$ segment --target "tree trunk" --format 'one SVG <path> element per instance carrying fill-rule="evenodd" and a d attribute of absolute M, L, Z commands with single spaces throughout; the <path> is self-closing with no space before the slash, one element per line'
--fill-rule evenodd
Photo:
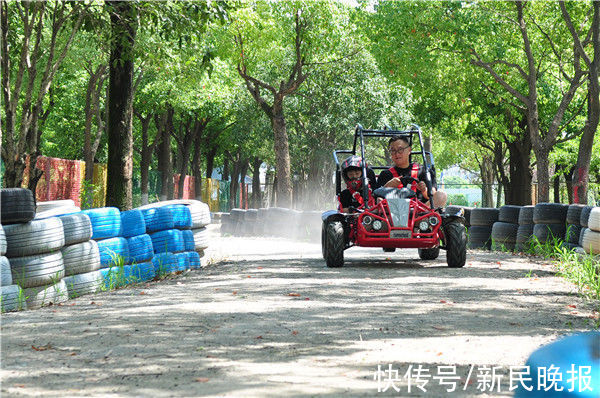
<path fill-rule="evenodd" d="M 531 142 L 529 133 L 525 132 L 520 138 L 512 142 L 507 142 L 509 153 L 509 167 L 510 183 L 505 186 L 505 200 L 506 204 L 517 205 L 529 205 L 532 203 L 531 198 L 532 175 L 530 166 L 531 156 Z"/>
<path fill-rule="evenodd" d="M 173 126 L 173 115 L 174 111 L 173 107 L 168 104 L 165 116 L 164 128 L 160 131 L 161 139 L 160 143 L 157 148 L 158 152 L 158 168 L 160 173 L 161 185 L 160 200 L 163 201 L 169 199 L 169 192 L 172 192 L 173 178 L 171 156 L 171 137 L 170 132 Z"/>
<path fill-rule="evenodd" d="M 561 203 L 560 194 L 560 176 L 561 178 L 560 168 L 556 167 L 554 176 L 553 177 L 553 187 L 554 191 L 553 193 L 554 199 L 554 203 Z"/>
<path fill-rule="evenodd" d="M 277 190 L 277 206 L 287 208 L 291 208 L 292 198 L 292 190 L 290 166 L 289 145 L 288 137 L 285 120 L 282 107 L 283 97 L 273 104 L 274 113 L 271 121 L 274 134 L 274 142 L 276 162 L 276 167 L 278 183 Z"/>
<path fill-rule="evenodd" d="M 222 180 L 224 181 L 228 181 L 229 179 L 229 157 L 228 159 L 229 154 L 226 152 L 224 155 L 223 167 L 222 176 Z"/>
<path fill-rule="evenodd" d="M 241 163 L 237 160 L 233 162 L 233 168 L 231 173 L 230 194 L 230 208 L 236 208 L 236 197 L 238 197 L 239 177 L 241 167 Z"/>
<path fill-rule="evenodd" d="M 537 202 L 540 203 L 549 202 L 550 198 L 549 185 L 550 187 L 549 164 L 549 151 L 542 144 L 536 148 L 534 150 L 536 156 L 537 166 L 536 164 L 537 176 L 538 189 L 537 196 Z"/>
<path fill-rule="evenodd" d="M 134 45 L 137 28 L 137 4 L 125 1 L 116 1 L 107 3 L 110 12 L 112 36 L 113 36 L 110 60 L 109 94 L 108 103 L 109 120 L 108 125 L 108 158 L 107 175 L 108 181 L 106 202 L 107 206 L 114 206 L 123 211 L 132 208 L 132 179 L 133 145 L 132 122 L 133 78 Z"/>
<path fill-rule="evenodd" d="M 241 195 L 240 200 L 240 208 L 247 208 L 248 201 L 246 185 L 245 181 L 249 165 L 248 161 L 246 159 L 242 159 L 240 169 L 240 191 Z"/>
<path fill-rule="evenodd" d="M 253 178 L 252 185 L 252 207 L 257 208 L 261 207 L 260 205 L 261 201 L 260 178 L 260 168 L 262 161 L 257 157 L 253 158 L 252 167 Z"/>
<path fill-rule="evenodd" d="M 206 157 L 206 178 L 212 178 L 213 171 L 214 167 L 214 161 L 217 153 L 218 147 L 214 146 L 207 152 Z"/>
<path fill-rule="evenodd" d="M 588 204 L 588 196 L 589 172 L 591 161 L 593 144 L 595 135 L 599 124 L 600 116 L 600 88 L 598 80 L 598 67 L 597 63 L 600 63 L 600 58 L 596 63 L 595 71 L 590 70 L 590 76 L 588 84 L 588 111 L 583 133 L 581 137 L 579 145 L 577 162 L 574 169 L 572 177 L 573 189 L 573 199 L 574 203 Z"/>
<path fill-rule="evenodd" d="M 480 170 L 482 186 L 482 200 L 481 207 L 494 207 L 493 187 L 494 177 L 494 169 L 492 159 L 488 156 L 484 155 L 482 160 L 480 163 Z"/>

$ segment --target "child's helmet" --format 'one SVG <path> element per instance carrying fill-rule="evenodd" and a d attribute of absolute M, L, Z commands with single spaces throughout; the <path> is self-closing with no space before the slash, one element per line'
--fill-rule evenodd
<path fill-rule="evenodd" d="M 350 179 L 347 174 L 348 171 L 353 170 L 358 170 L 362 171 L 363 162 L 361 157 L 353 155 L 344 160 L 341 166 L 342 172 L 342 176 L 347 186 L 357 191 L 362 185 L 362 176 L 358 178 L 354 179 Z"/>

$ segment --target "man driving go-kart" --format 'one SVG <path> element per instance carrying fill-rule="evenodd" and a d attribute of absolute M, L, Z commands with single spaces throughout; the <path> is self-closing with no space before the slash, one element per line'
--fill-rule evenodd
<path fill-rule="evenodd" d="M 446 194 L 435 189 L 435 172 L 432 155 L 424 150 L 421 129 L 413 124 L 410 130 L 403 131 L 386 129 L 382 130 L 368 130 L 359 125 L 355 129 L 353 150 L 335 150 L 333 154 L 336 165 L 336 191 L 340 204 L 339 209 L 327 211 L 322 214 L 322 253 L 328 267 L 342 267 L 344 262 L 344 251 L 354 246 L 380 248 L 390 253 L 399 248 L 417 248 L 421 259 L 432 260 L 437 258 L 441 249 L 445 249 L 448 267 L 463 267 L 466 261 L 466 232 L 462 211 L 450 213 L 443 210 L 446 200 Z M 365 138 L 388 138 L 390 152 L 395 165 L 391 168 L 385 166 L 371 167 L 382 170 L 377 184 L 372 184 L 374 172 L 365 163 Z M 418 136 L 420 150 L 412 152 L 413 135 Z M 411 162 L 411 156 L 422 156 L 423 166 Z M 338 159 L 339 154 L 352 154 L 341 165 Z M 341 191 L 342 176 L 348 188 Z"/>

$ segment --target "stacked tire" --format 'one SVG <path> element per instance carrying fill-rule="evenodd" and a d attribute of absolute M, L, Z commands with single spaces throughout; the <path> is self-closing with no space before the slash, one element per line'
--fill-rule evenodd
<path fill-rule="evenodd" d="M 547 242 L 562 242 L 564 236 L 566 231 L 566 218 L 569 207 L 570 206 L 558 203 L 539 203 L 535 205 L 533 216 L 534 225 L 533 234 L 539 242 L 543 244 Z"/>
<path fill-rule="evenodd" d="M 498 215 L 498 221 L 493 224 L 491 234 L 492 244 L 492 248 L 498 250 L 506 250 L 513 251 L 516 246 L 519 223 L 518 223 L 521 207 L 522 206 L 506 205 L 500 208 Z"/>
<path fill-rule="evenodd" d="M 470 219 L 470 224 L 471 226 L 468 230 L 468 234 L 469 238 L 468 243 L 468 247 L 474 249 L 474 248 L 489 249 L 491 248 L 492 240 L 491 236 L 492 232 L 493 224 L 498 221 L 499 213 L 499 209 L 493 208 L 475 208 L 471 210 Z"/>
<path fill-rule="evenodd" d="M 155 275 L 159 276 L 179 271 L 186 270 L 185 263 L 183 263 L 183 269 L 180 269 L 180 261 L 181 255 L 176 255 L 185 251 L 184 235 L 181 230 L 183 225 L 188 229 L 191 225 L 191 218 L 190 214 L 183 205 L 164 206 L 146 209 L 141 210 L 145 220 L 146 232 L 151 238 L 154 256 L 153 257 L 153 264 Z M 176 220 L 178 228 L 176 229 Z"/>
<path fill-rule="evenodd" d="M 65 271 L 65 276 L 64 280 L 67 288 L 69 298 L 75 298 L 85 294 L 95 293 L 101 290 L 104 283 L 102 273 L 99 271 L 101 266 L 99 247 L 96 241 L 91 239 L 93 232 L 90 217 L 86 214 L 80 212 L 59 217 L 63 226 L 65 245 L 61 250 Z"/>
<path fill-rule="evenodd" d="M 125 262 L 127 263 L 123 268 L 121 281 L 125 284 L 150 280 L 155 278 L 155 272 L 152 260 L 154 256 L 154 252 L 151 237 L 146 232 L 146 225 L 143 213 L 137 209 L 121 212 L 121 223 L 120 236 L 127 240 L 128 252 L 128 257 Z"/>
<path fill-rule="evenodd" d="M 471 225 L 470 223 L 470 219 L 471 211 L 475 208 L 471 207 L 461 206 L 449 205 L 448 207 L 447 205 L 445 212 L 448 214 L 455 214 L 460 211 L 462 210 L 463 212 L 463 216 L 465 220 L 465 225 L 468 229 Z"/>
<path fill-rule="evenodd" d="M 34 220 L 35 214 L 35 201 L 31 190 L 16 188 L 1 190 L 1 220 L 6 244 L 0 243 L 5 252 L 6 258 L 0 257 L 2 265 L 2 311 L 12 311 L 24 308 L 38 308 L 42 306 L 64 302 L 68 299 L 68 294 L 64 279 L 65 271 L 62 254 L 60 250 L 64 245 L 64 232 L 61 220 L 55 217 L 46 219 Z M 7 262 L 10 268 L 10 279 L 9 276 Z"/>
<path fill-rule="evenodd" d="M 235 208 L 230 210 L 230 233 L 235 236 L 241 236 L 244 228 L 245 220 L 245 216 L 246 210 L 242 209 Z"/>
<path fill-rule="evenodd" d="M 564 239 L 564 246 L 569 249 L 577 249 L 579 246 L 579 242 L 583 228 L 581 226 L 581 214 L 585 206 L 580 204 L 573 204 L 568 207 L 566 218 L 566 229 Z"/>
<path fill-rule="evenodd" d="M 102 207 L 104 208 L 90 209 L 81 212 L 89 217 L 92 227 L 92 239 L 97 242 L 100 258 L 100 271 L 106 288 L 111 289 L 125 284 L 125 272 L 126 263 L 130 257 L 128 243 L 126 239 L 120 236 L 121 230 L 121 215 L 119 209 L 112 207 Z"/>
<path fill-rule="evenodd" d="M 588 254 L 592 254 L 596 255 L 600 253 L 600 207 L 595 207 L 589 210 L 589 216 L 586 223 L 584 223 L 588 226 L 584 229 L 581 241 L 581 245 L 584 251 Z M 584 214 L 582 211 L 582 217 Z"/>
<path fill-rule="evenodd" d="M 197 269 L 201 268 L 201 259 L 204 255 L 204 251 L 209 247 L 209 242 L 207 226 L 211 223 L 211 216 L 209 206 L 205 203 L 199 201 L 195 201 L 187 206 L 191 213 L 192 225 L 191 231 L 193 235 L 194 248 L 188 251 L 188 259 L 190 262 L 190 267 L 193 269 Z M 192 251 L 199 255 L 195 256 Z"/>
<path fill-rule="evenodd" d="M 518 221 L 518 226 L 515 249 L 519 251 L 526 251 L 529 247 L 531 238 L 533 234 L 534 226 L 533 216 L 535 207 L 532 205 L 523 206 L 520 210 Z"/>

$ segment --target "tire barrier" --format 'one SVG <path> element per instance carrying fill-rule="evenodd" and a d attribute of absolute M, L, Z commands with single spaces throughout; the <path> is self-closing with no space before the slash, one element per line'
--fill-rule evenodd
<path fill-rule="evenodd" d="M 131 267 L 131 277 L 136 279 L 139 282 L 151 280 L 155 278 L 155 271 L 152 262 L 142 262 L 144 263 L 132 264 Z"/>
<path fill-rule="evenodd" d="M 0 286 L 8 286 L 13 284 L 11 272 L 10 262 L 9 262 L 8 258 L 4 257 L 5 256 L 0 256 Z"/>
<path fill-rule="evenodd" d="M 2 286 L 0 288 L 0 312 L 8 312 L 17 311 L 21 310 L 26 309 L 26 304 L 25 297 L 23 291 L 19 285 L 13 284 L 14 285 Z"/>
<path fill-rule="evenodd" d="M 179 253 L 176 253 L 175 256 L 177 265 L 176 267 L 176 271 L 184 271 L 190 268 L 188 257 L 187 253 L 183 252 Z"/>
<path fill-rule="evenodd" d="M 2 224 L 23 223 L 33 220 L 36 214 L 36 206 L 34 196 L 30 190 L 22 188 L 5 188 L 0 190 L 0 221 Z"/>
<path fill-rule="evenodd" d="M 173 228 L 180 229 L 191 229 L 193 224 L 192 223 L 191 213 L 188 207 L 184 205 L 168 205 L 163 208 L 170 209 L 173 217 Z"/>
<path fill-rule="evenodd" d="M 69 246 L 66 246 L 61 249 L 65 271 L 65 276 L 72 276 L 92 272 L 101 268 L 101 258 L 98 243 L 92 239 L 87 241 Z"/>
<path fill-rule="evenodd" d="M 594 207 L 592 206 L 584 206 L 581 211 L 580 220 L 579 224 L 584 228 L 588 228 L 588 222 L 591 211 Z"/>
<path fill-rule="evenodd" d="M 468 247 L 471 248 L 479 248 L 490 249 L 492 244 L 492 236 L 491 238 L 493 224 L 498 221 L 499 214 L 500 210 L 496 208 L 474 208 L 470 214 L 470 223 L 471 227 L 467 231 L 469 236 Z"/>
<path fill-rule="evenodd" d="M 37 254 L 38 255 L 10 258 L 9 260 L 11 268 L 12 280 L 23 289 L 37 287 L 54 283 L 63 278 L 65 273 L 62 254 L 59 250 L 51 253 Z"/>
<path fill-rule="evenodd" d="M 91 239 L 93 234 L 93 230 L 91 221 L 88 215 L 80 212 L 75 214 L 65 215 L 58 217 L 61 221 L 63 225 L 65 244 L 65 246 L 87 241 Z"/>
<path fill-rule="evenodd" d="M 576 225 L 580 225 L 581 214 L 585 205 L 577 204 L 571 204 L 573 205 L 569 205 L 566 216 L 566 223 L 569 224 Z"/>
<path fill-rule="evenodd" d="M 194 233 L 193 230 L 183 230 L 182 233 L 184 244 L 184 249 L 186 252 L 190 251 L 194 251 L 195 249 Z"/>
<path fill-rule="evenodd" d="M 6 254 L 7 246 L 6 236 L 5 235 L 4 229 L 1 224 L 0 227 L 0 256 L 4 256 Z"/>
<path fill-rule="evenodd" d="M 590 212 L 587 225 L 588 228 L 594 231 L 600 232 L 600 207 L 594 207 Z"/>
<path fill-rule="evenodd" d="M 21 223 L 11 222 L 0 228 L 1 306 L 3 312 L 43 306 L 107 289 L 111 289 L 133 283 L 150 280 L 167 273 L 201 268 L 201 257 L 208 246 L 208 232 L 205 226 L 210 223 L 210 213 L 205 203 L 192 200 L 155 203 L 151 206 L 121 213 L 118 209 L 109 207 L 74 212 L 70 214 L 60 214 L 62 208 L 71 210 L 74 206 L 68 201 L 45 202 L 39 215 L 54 213 L 61 215 L 35 219 L 35 205 L 29 209 L 30 216 L 27 220 L 19 213 L 10 220 L 25 220 Z M 25 197 L 31 193 L 26 190 L 3 190 L 3 195 Z M 155 246 L 170 252 L 155 254 Z M 10 212 L 15 210 L 4 206 L 4 212 Z M 148 230 L 155 233 L 151 235 L 145 234 Z"/>
<path fill-rule="evenodd" d="M 127 264 L 140 263 L 146 262 L 151 260 L 154 255 L 153 244 L 150 235 L 146 234 L 126 238 L 128 246 L 129 251 L 129 255 L 126 261 Z"/>
<path fill-rule="evenodd" d="M 146 225 L 145 221 L 144 216 L 140 210 L 135 209 L 127 211 L 121 213 L 121 227 L 120 236 L 126 238 L 130 238 L 135 236 L 142 235 L 146 233 Z"/>
<path fill-rule="evenodd" d="M 533 231 L 533 235 L 537 238 L 540 243 L 545 243 L 549 241 L 562 241 L 562 239 L 565 234 L 566 228 L 564 224 L 551 224 L 535 223 Z"/>
<path fill-rule="evenodd" d="M 59 282 L 47 285 L 27 288 L 22 289 L 28 309 L 33 309 L 48 305 L 61 303 L 68 300 L 68 290 L 65 282 L 62 278 Z"/>
<path fill-rule="evenodd" d="M 518 227 L 516 240 L 515 249 L 521 251 L 525 251 L 529 249 L 530 245 L 530 240 L 533 235 L 534 224 L 520 224 Z"/>
<path fill-rule="evenodd" d="M 44 253 L 59 249 L 65 244 L 63 224 L 59 218 L 51 218 L 49 219 L 35 220 L 24 223 L 5 225 L 4 228 L 7 244 L 6 256 L 10 258 L 14 257 L 35 255 Z"/>
<path fill-rule="evenodd" d="M 153 233 L 151 236 L 153 249 L 155 254 L 169 252 L 174 253 L 181 252 L 185 251 L 185 246 L 182 231 L 175 229 L 171 229 Z"/>
<path fill-rule="evenodd" d="M 97 240 L 118 237 L 121 229 L 121 219 L 120 212 L 117 208 L 111 207 L 106 207 L 102 208 L 85 210 L 81 212 L 89 216 L 92 226 L 93 233 L 92 234 L 92 239 Z"/>
<path fill-rule="evenodd" d="M 127 240 L 121 237 L 116 237 L 114 238 L 105 239 L 97 241 L 100 255 L 101 268 L 108 268 L 118 266 L 121 262 L 125 263 L 129 257 L 129 250 Z"/>
<path fill-rule="evenodd" d="M 104 280 L 101 271 L 95 270 L 96 271 L 87 272 L 65 277 L 64 281 L 66 285 L 69 299 L 76 298 L 86 294 L 91 294 L 99 292 L 102 288 L 104 284 Z"/>
<path fill-rule="evenodd" d="M 508 223 L 514 224 L 518 224 L 519 217 L 522 206 L 509 205 L 505 205 L 500 208 L 498 217 L 498 221 Z"/>
<path fill-rule="evenodd" d="M 158 208 L 143 209 L 142 212 L 145 220 L 146 228 L 146 233 L 150 233 L 163 230 L 174 229 L 174 222 L 172 213 L 171 209 L 164 207 L 156 207 Z"/>
<path fill-rule="evenodd" d="M 191 269 L 200 269 L 201 267 L 201 259 L 199 253 L 195 252 L 196 251 L 192 251 L 190 252 L 186 252 L 186 253 L 188 257 L 188 261 Z"/>
<path fill-rule="evenodd" d="M 499 221 L 493 224 L 491 235 L 492 241 L 492 248 L 498 250 L 508 250 L 512 251 L 515 249 L 517 236 L 519 225 L 515 223 L 512 223 Z M 518 215 L 513 219 L 517 220 Z"/>
<path fill-rule="evenodd" d="M 533 217 L 535 206 L 531 205 L 527 205 L 522 207 L 519 212 L 518 223 L 520 225 L 532 225 L 534 224 Z"/>
<path fill-rule="evenodd" d="M 560 224 L 564 225 L 566 223 L 566 219 L 567 213 L 569 206 L 564 204 L 556 203 L 539 203 L 535 205 L 533 216 L 533 220 L 535 224 Z"/>
<path fill-rule="evenodd" d="M 168 252 L 164 253 L 159 253 L 153 257 L 152 263 L 154 268 L 155 274 L 158 276 L 166 274 L 174 271 L 177 267 L 177 259 L 173 253 Z"/>

